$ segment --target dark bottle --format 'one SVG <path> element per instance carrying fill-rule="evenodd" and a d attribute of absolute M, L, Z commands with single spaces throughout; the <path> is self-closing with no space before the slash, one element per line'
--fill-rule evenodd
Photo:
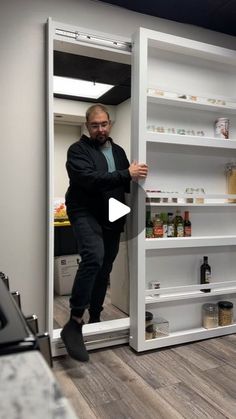
<path fill-rule="evenodd" d="M 174 237 L 174 226 L 173 217 L 173 213 L 168 213 L 167 231 L 167 237 Z"/>
<path fill-rule="evenodd" d="M 184 221 L 181 215 L 179 210 L 176 210 L 176 214 L 174 220 L 174 236 L 177 237 L 184 237 Z"/>
<path fill-rule="evenodd" d="M 153 238 L 153 223 L 151 219 L 151 211 L 147 211 L 146 214 L 146 238 Z"/>
<path fill-rule="evenodd" d="M 191 221 L 189 219 L 189 211 L 185 211 L 184 216 L 184 236 L 187 237 L 191 237 L 192 233 Z"/>
<path fill-rule="evenodd" d="M 209 284 L 211 281 L 211 268 L 209 264 L 208 263 L 208 258 L 209 257 L 205 256 L 203 258 L 203 263 L 200 268 L 200 283 L 203 284 Z M 212 291 L 209 289 L 202 289 L 201 291 L 206 293 Z"/>

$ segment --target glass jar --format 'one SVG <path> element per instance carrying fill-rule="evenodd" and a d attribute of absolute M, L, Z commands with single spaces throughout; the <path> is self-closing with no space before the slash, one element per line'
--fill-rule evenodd
<path fill-rule="evenodd" d="M 226 170 L 227 188 L 227 193 L 230 194 L 236 194 L 236 162 L 232 163 L 228 163 L 226 166 Z M 236 199 L 228 199 L 228 202 L 236 203 Z"/>
<path fill-rule="evenodd" d="M 205 303 L 207 304 L 203 304 L 202 309 L 202 319 L 203 327 L 207 329 L 218 327 L 218 308 L 217 304 Z"/>
<path fill-rule="evenodd" d="M 231 302 L 225 301 L 221 301 L 218 303 L 219 311 L 219 326 L 224 326 L 231 325 L 233 322 L 233 303 Z"/>
<path fill-rule="evenodd" d="M 185 193 L 188 194 L 193 194 L 194 190 L 193 188 L 186 188 Z M 187 199 L 186 197 L 186 203 L 193 203 L 193 199 L 192 197 L 188 197 Z"/>
<path fill-rule="evenodd" d="M 145 323 L 146 327 L 150 325 L 151 323 L 152 325 L 153 315 L 151 312 L 147 311 L 145 313 Z"/>
<path fill-rule="evenodd" d="M 195 199 L 195 203 L 198 204 L 204 204 L 204 197 L 196 197 Z M 195 191 L 195 193 L 200 195 L 201 193 L 201 195 L 205 194 L 205 192 L 203 188 L 197 188 Z"/>
<path fill-rule="evenodd" d="M 153 324 L 148 325 L 145 329 L 145 338 L 146 340 L 153 339 Z"/>

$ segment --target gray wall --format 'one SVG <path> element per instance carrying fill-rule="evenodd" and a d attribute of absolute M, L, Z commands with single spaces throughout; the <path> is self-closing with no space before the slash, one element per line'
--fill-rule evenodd
<path fill-rule="evenodd" d="M 95 1 L 85 0 L 10 0 L 1 2 L 0 27 L 0 51 L 1 55 L 0 78 L 1 106 L 0 112 L 1 118 L 0 187 L 1 192 L 0 209 L 0 269 L 8 273 L 11 279 L 12 289 L 19 289 L 22 294 L 24 314 L 36 312 L 40 319 L 40 325 L 44 328 L 46 305 L 46 280 L 45 276 L 46 264 L 46 145 L 45 84 L 45 23 L 48 16 L 58 21 L 121 35 L 128 36 L 141 26 L 236 49 L 235 38 L 197 28 L 147 16 L 128 11 Z"/>

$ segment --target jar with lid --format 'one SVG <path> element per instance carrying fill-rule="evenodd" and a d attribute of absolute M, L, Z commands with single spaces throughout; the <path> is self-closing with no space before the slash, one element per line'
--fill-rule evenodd
<path fill-rule="evenodd" d="M 207 304 L 203 304 L 202 309 L 202 319 L 203 327 L 207 329 L 218 327 L 218 308 L 217 304 L 205 303 Z"/>
<path fill-rule="evenodd" d="M 203 204 L 204 202 L 204 197 L 202 196 L 198 197 L 196 197 L 195 202 L 197 204 Z M 205 194 L 205 192 L 203 188 L 197 188 L 195 191 L 196 194 L 203 195 Z"/>
<path fill-rule="evenodd" d="M 146 340 L 153 339 L 153 324 L 149 324 L 151 325 L 146 326 L 145 331 L 145 338 Z"/>
<path fill-rule="evenodd" d="M 153 315 L 151 312 L 147 311 L 145 313 L 145 323 L 146 327 L 150 325 L 151 323 L 152 325 Z"/>
<path fill-rule="evenodd" d="M 188 194 L 193 194 L 194 190 L 193 188 L 186 188 L 185 193 Z M 186 199 L 186 203 L 193 203 L 193 198 L 191 197 L 187 197 Z"/>
<path fill-rule="evenodd" d="M 226 166 L 226 172 L 227 186 L 227 190 L 228 194 L 236 194 L 236 162 L 232 162 L 234 163 L 228 163 Z M 236 199 L 228 199 L 228 202 L 235 203 L 236 201 Z"/>
<path fill-rule="evenodd" d="M 233 322 L 233 303 L 228 301 L 221 301 L 218 303 L 219 311 L 219 326 L 224 326 L 231 325 Z"/>

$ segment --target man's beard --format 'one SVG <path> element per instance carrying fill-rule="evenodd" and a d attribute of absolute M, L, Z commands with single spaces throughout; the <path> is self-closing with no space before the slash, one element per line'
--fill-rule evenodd
<path fill-rule="evenodd" d="M 108 137 L 103 135 L 98 135 L 96 136 L 96 140 L 100 145 L 104 145 L 108 139 Z"/>

